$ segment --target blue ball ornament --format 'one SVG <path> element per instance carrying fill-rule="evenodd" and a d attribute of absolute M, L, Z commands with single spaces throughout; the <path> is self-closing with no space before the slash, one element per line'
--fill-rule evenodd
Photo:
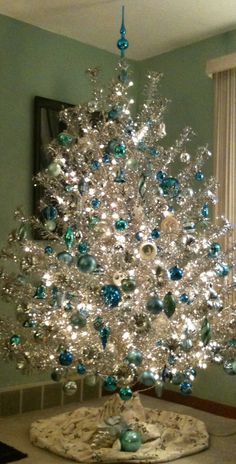
<path fill-rule="evenodd" d="M 125 359 L 128 363 L 133 364 L 136 366 L 140 366 L 143 360 L 143 357 L 141 352 L 137 350 L 129 351 Z"/>
<path fill-rule="evenodd" d="M 201 171 L 197 171 L 199 172 L 196 172 L 195 176 L 195 180 L 200 181 L 202 181 L 204 178 L 204 173 Z"/>
<path fill-rule="evenodd" d="M 124 232 L 128 227 L 128 221 L 127 221 L 123 219 L 120 219 L 115 222 L 115 229 L 119 232 Z"/>
<path fill-rule="evenodd" d="M 124 401 L 127 401 L 132 398 L 133 394 L 132 389 L 129 387 L 124 387 L 119 390 L 119 394 L 120 398 Z"/>
<path fill-rule="evenodd" d="M 100 169 L 100 162 L 97 160 L 92 160 L 91 163 L 91 169 L 94 171 L 98 171 L 96 170 Z"/>
<path fill-rule="evenodd" d="M 77 369 L 77 373 L 80 375 L 84 375 L 85 374 L 87 370 L 84 364 L 80 363 L 79 363 L 76 368 Z"/>
<path fill-rule="evenodd" d="M 46 246 L 44 250 L 45 254 L 48 254 L 49 255 L 53 253 L 54 251 L 54 250 L 51 246 L 47 245 L 49 246 Z"/>
<path fill-rule="evenodd" d="M 103 383 L 103 387 L 106 391 L 113 392 L 117 389 L 117 381 L 115 377 L 111 376 L 106 376 Z"/>
<path fill-rule="evenodd" d="M 185 395 L 190 395 L 192 392 L 192 383 L 188 380 L 184 380 L 180 385 L 180 389 L 181 393 L 183 393 Z"/>
<path fill-rule="evenodd" d="M 110 154 L 105 153 L 102 158 L 103 163 L 106 164 L 110 164 L 111 160 L 110 156 L 108 155 Z"/>
<path fill-rule="evenodd" d="M 93 200 L 92 198 L 91 204 L 94 209 L 98 209 L 99 208 L 101 204 L 101 200 L 97 199 L 99 198 L 94 198 Z"/>
<path fill-rule="evenodd" d="M 141 435 L 138 431 L 130 430 L 132 429 L 127 429 L 121 433 L 120 438 L 121 447 L 121 451 L 128 452 L 136 452 L 141 447 L 142 441 Z"/>
<path fill-rule="evenodd" d="M 154 314 L 158 314 L 163 310 L 164 304 L 163 306 L 163 302 L 158 296 L 154 296 L 150 298 L 149 299 L 146 304 L 146 308 L 150 313 Z"/>
<path fill-rule="evenodd" d="M 73 260 L 73 256 L 68 252 L 66 251 L 65 251 L 58 253 L 57 256 L 58 259 L 68 265 L 72 264 Z"/>
<path fill-rule="evenodd" d="M 159 238 L 161 233 L 160 234 L 160 230 L 158 228 L 154 228 L 151 233 L 151 237 L 154 239 L 158 239 Z"/>
<path fill-rule="evenodd" d="M 129 44 L 128 40 L 124 37 L 121 37 L 117 42 L 117 46 L 119 50 L 123 50 L 123 51 L 127 49 L 129 45 Z"/>
<path fill-rule="evenodd" d="M 120 289 L 115 285 L 109 284 L 104 286 L 103 286 L 101 290 L 101 295 L 105 304 L 108 306 L 113 308 L 114 307 L 118 306 L 122 298 L 122 295 Z"/>
<path fill-rule="evenodd" d="M 178 281 L 179 280 L 183 277 L 184 273 L 184 271 L 176 266 L 175 266 L 169 269 L 169 271 L 170 279 L 174 281 Z"/>
<path fill-rule="evenodd" d="M 218 263 L 216 267 L 216 271 L 217 275 L 221 277 L 225 277 L 229 274 L 230 270 L 229 266 L 227 264 L 223 263 Z"/>
<path fill-rule="evenodd" d="M 161 181 L 160 186 L 163 192 L 164 197 L 165 196 L 170 196 L 168 197 L 173 198 L 175 197 L 179 194 L 180 190 L 180 185 L 178 180 L 172 177 L 166 177 Z"/>
<path fill-rule="evenodd" d="M 72 363 L 74 358 L 72 353 L 66 350 L 59 355 L 59 363 L 63 366 L 70 366 Z"/>
<path fill-rule="evenodd" d="M 156 176 L 155 176 L 157 181 L 160 182 L 167 177 L 167 174 L 166 173 L 162 171 L 158 171 L 156 174 Z"/>
<path fill-rule="evenodd" d="M 142 231 L 141 233 L 140 231 L 135 234 L 135 238 L 137 241 L 141 241 L 143 237 Z"/>
<path fill-rule="evenodd" d="M 42 211 L 43 218 L 46 220 L 53 220 L 57 218 L 58 214 L 57 208 L 53 206 L 46 206 Z"/>
<path fill-rule="evenodd" d="M 213 242 L 210 247 L 209 254 L 210 257 L 217 257 L 221 251 L 221 245 L 219 243 L 215 242 Z"/>
<path fill-rule="evenodd" d="M 144 385 L 148 387 L 154 386 L 157 380 L 157 377 L 155 373 L 154 372 L 150 370 L 147 370 L 143 372 L 140 378 L 140 382 Z"/>
<path fill-rule="evenodd" d="M 89 245 L 86 241 L 82 241 L 78 246 L 78 250 L 81 254 L 85 254 L 88 253 L 89 249 Z"/>
<path fill-rule="evenodd" d="M 80 272 L 87 273 L 91 273 L 95 270 L 97 266 L 97 262 L 95 258 L 92 256 L 88 254 L 83 254 L 85 255 L 80 256 L 77 263 L 78 268 Z"/>
<path fill-rule="evenodd" d="M 183 293 L 180 297 L 180 301 L 183 303 L 188 303 L 189 301 L 189 296 L 185 293 Z"/>

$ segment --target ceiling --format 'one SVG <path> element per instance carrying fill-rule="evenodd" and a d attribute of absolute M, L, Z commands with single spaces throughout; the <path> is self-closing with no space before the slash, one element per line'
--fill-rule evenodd
<path fill-rule="evenodd" d="M 119 33 L 121 18 L 121 6 L 125 4 L 125 20 L 128 38 L 130 46 L 127 52 L 127 57 L 137 60 L 142 60 L 185 45 L 225 32 L 236 29 L 236 0 L 0 0 L 0 14 L 6 15 L 39 27 L 46 30 L 66 36 L 111 52 L 116 53 L 116 42 L 119 37 Z"/>

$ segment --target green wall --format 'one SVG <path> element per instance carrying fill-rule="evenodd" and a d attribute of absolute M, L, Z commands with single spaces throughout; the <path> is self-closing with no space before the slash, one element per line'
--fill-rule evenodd
<path fill-rule="evenodd" d="M 232 31 L 161 55 L 138 63 L 140 80 L 139 81 L 139 96 L 145 80 L 145 74 L 149 69 L 164 73 L 161 88 L 161 94 L 171 100 L 166 117 L 168 140 L 170 144 L 177 138 L 181 129 L 188 125 L 192 127 L 196 135 L 190 145 L 191 151 L 197 146 L 201 146 L 208 142 L 211 149 L 213 140 L 213 117 L 214 103 L 213 80 L 206 75 L 206 63 L 209 59 L 225 55 L 236 51 L 236 31 Z M 236 397 L 235 393 L 236 381 L 236 376 L 231 377 L 224 373 L 222 367 L 215 366 L 199 373 L 194 384 L 194 395 L 203 398 L 222 403 L 236 406 Z M 213 170 L 211 157 L 206 170 L 211 175 Z"/>
<path fill-rule="evenodd" d="M 17 206 L 22 205 L 27 213 L 31 211 L 32 185 L 31 181 L 33 156 L 32 152 L 33 100 L 35 95 L 73 103 L 85 102 L 90 96 L 90 86 L 84 71 L 89 67 L 97 66 L 102 69 L 102 81 L 106 84 L 113 75 L 117 60 L 116 55 L 82 44 L 74 40 L 66 38 L 0 15 L 1 64 L 0 81 L 1 96 L 0 105 L 0 156 L 1 160 L 0 205 L 0 249 L 5 244 L 9 231 L 14 227 L 13 212 Z M 161 93 L 172 100 L 166 119 L 169 141 L 174 140 L 182 127 L 190 124 L 197 133 L 193 146 L 207 142 L 212 146 L 213 106 L 213 83 L 205 74 L 206 60 L 232 52 L 236 50 L 236 32 L 230 32 L 159 56 L 142 62 L 132 62 L 136 86 L 133 91 L 134 96 L 141 95 L 146 71 L 150 69 L 159 71 L 165 74 L 161 87 Z M 199 374 L 194 391 L 194 395 L 228 404 L 235 404 L 235 379 L 228 376 L 218 368 Z M 3 364 L 0 368 L 0 387 L 20 383 L 30 383 L 49 378 L 46 376 L 23 376 L 14 370 L 14 366 Z M 9 311 L 8 307 L 1 302 L 1 312 Z M 211 164 L 207 167 L 211 172 Z"/>

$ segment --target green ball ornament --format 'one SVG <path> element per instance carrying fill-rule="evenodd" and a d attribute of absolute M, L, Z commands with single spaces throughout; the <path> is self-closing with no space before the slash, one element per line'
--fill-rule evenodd
<path fill-rule="evenodd" d="M 127 401 L 132 398 L 133 394 L 132 389 L 129 387 L 124 387 L 120 389 L 119 394 L 120 398 L 124 401 Z"/>
<path fill-rule="evenodd" d="M 48 167 L 48 172 L 51 176 L 56 177 L 60 175 L 62 170 L 60 165 L 58 163 L 54 162 L 52 162 Z"/>
<path fill-rule="evenodd" d="M 97 262 L 95 258 L 92 256 L 88 254 L 87 254 L 79 257 L 77 264 L 79 270 L 84 273 L 91 273 L 95 270 L 97 266 Z"/>
<path fill-rule="evenodd" d="M 121 451 L 128 452 L 136 452 L 141 447 L 142 441 L 141 435 L 139 432 L 129 429 L 124 431 L 123 431 L 120 436 Z"/>
<path fill-rule="evenodd" d="M 13 346 L 17 346 L 21 344 L 21 337 L 18 335 L 17 334 L 13 335 L 10 339 L 10 345 Z"/>

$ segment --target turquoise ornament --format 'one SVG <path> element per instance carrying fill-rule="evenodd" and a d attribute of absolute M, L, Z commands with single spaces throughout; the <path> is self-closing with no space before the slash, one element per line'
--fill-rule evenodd
<path fill-rule="evenodd" d="M 124 20 L 124 6 L 122 6 L 122 21 L 120 31 L 121 36 L 120 38 L 117 42 L 117 46 L 121 53 L 121 57 L 122 59 L 125 55 L 125 51 L 128 47 L 129 45 L 128 41 L 126 37 L 126 30 Z"/>
<path fill-rule="evenodd" d="M 189 296 L 185 293 L 183 293 L 180 297 L 180 301 L 183 303 L 188 303 L 189 301 Z"/>
<path fill-rule="evenodd" d="M 122 298 L 122 295 L 120 289 L 115 285 L 110 285 L 110 284 L 102 287 L 101 291 L 101 295 L 105 304 L 110 307 L 112 308 L 118 306 Z"/>
<path fill-rule="evenodd" d="M 176 300 L 171 292 L 168 292 L 165 296 L 163 300 L 163 303 L 164 311 L 167 317 L 169 318 L 174 314 L 176 307 Z"/>
<path fill-rule="evenodd" d="M 141 241 L 143 239 L 143 235 L 142 232 L 138 232 L 135 234 L 135 238 L 137 241 Z"/>
<path fill-rule="evenodd" d="M 19 335 L 15 334 L 10 338 L 9 342 L 11 346 L 17 346 L 21 344 L 21 337 Z"/>
<path fill-rule="evenodd" d="M 159 238 L 161 233 L 160 234 L 160 230 L 158 228 L 154 228 L 151 233 L 151 236 L 154 240 Z"/>
<path fill-rule="evenodd" d="M 99 208 L 101 204 L 101 200 L 100 200 L 96 198 L 94 198 L 93 200 L 92 198 L 91 205 L 93 208 L 93 209 L 97 209 Z"/>
<path fill-rule="evenodd" d="M 207 318 L 205 318 L 202 324 L 201 329 L 201 341 L 202 341 L 204 346 L 208 345 L 211 339 L 211 329 L 210 324 Z"/>
<path fill-rule="evenodd" d="M 121 451 L 128 452 L 134 452 L 138 451 L 141 446 L 142 442 L 142 438 L 140 433 L 137 431 L 129 429 L 122 431 L 120 437 Z"/>
<path fill-rule="evenodd" d="M 63 132 L 59 134 L 57 138 L 59 145 L 64 146 L 62 147 L 66 147 L 70 146 L 73 141 L 73 136 L 72 136 L 69 134 Z"/>
<path fill-rule="evenodd" d="M 146 309 L 151 313 L 156 315 L 160 313 L 163 309 L 163 303 L 161 299 L 157 296 L 150 297 L 146 304 Z"/>
<path fill-rule="evenodd" d="M 80 363 L 78 364 L 76 370 L 77 368 L 77 372 L 79 375 L 83 375 L 85 374 L 87 370 L 84 364 Z"/>
<path fill-rule="evenodd" d="M 143 357 L 141 352 L 137 350 L 129 351 L 125 359 L 129 364 L 133 364 L 138 367 L 139 366 L 140 366 L 143 360 Z"/>
<path fill-rule="evenodd" d="M 221 245 L 219 243 L 215 242 L 211 244 L 209 252 L 209 256 L 212 257 L 217 257 L 221 251 Z"/>
<path fill-rule="evenodd" d="M 48 254 L 49 255 L 53 253 L 54 251 L 54 250 L 51 246 L 47 245 L 49 246 L 46 246 L 44 250 L 45 254 Z"/>
<path fill-rule="evenodd" d="M 176 266 L 173 267 L 169 269 L 169 273 L 170 279 L 174 281 L 178 281 L 178 280 L 182 279 L 183 275 L 184 275 L 184 271 Z"/>
<path fill-rule="evenodd" d="M 216 271 L 217 275 L 221 277 L 225 277 L 229 275 L 230 269 L 228 265 L 224 263 L 218 263 L 216 267 Z"/>
<path fill-rule="evenodd" d="M 127 221 L 123 219 L 120 219 L 115 222 L 115 229 L 119 232 L 124 232 L 128 227 L 128 221 Z"/>
<path fill-rule="evenodd" d="M 105 153 L 102 158 L 103 163 L 105 164 L 109 164 L 111 163 L 111 159 L 108 153 Z"/>
<path fill-rule="evenodd" d="M 37 287 L 34 297 L 34 298 L 39 299 L 45 299 L 46 297 L 46 287 L 42 285 L 38 287 Z"/>
<path fill-rule="evenodd" d="M 180 191 L 180 185 L 178 180 L 172 177 L 166 177 L 161 181 L 160 186 L 163 192 L 163 195 L 168 197 L 173 198 L 179 195 Z"/>
<path fill-rule="evenodd" d="M 68 252 L 66 251 L 64 251 L 57 254 L 58 261 L 59 260 L 68 265 L 72 264 L 73 260 L 73 256 Z"/>
<path fill-rule="evenodd" d="M 70 323 L 76 328 L 81 328 L 86 326 L 87 320 L 85 316 L 79 312 L 73 314 L 70 319 Z"/>
<path fill-rule="evenodd" d="M 236 359 L 230 359 L 226 361 L 225 360 L 223 367 L 225 372 L 229 375 L 236 375 Z"/>
<path fill-rule="evenodd" d="M 59 363 L 63 366 L 70 366 L 72 363 L 74 358 L 72 353 L 66 350 L 59 355 Z"/>
<path fill-rule="evenodd" d="M 101 166 L 99 161 L 97 160 L 92 160 L 91 163 L 91 169 L 94 171 L 96 171 L 100 169 L 100 165 Z"/>
<path fill-rule="evenodd" d="M 162 171 L 158 171 L 156 174 L 156 176 L 155 176 L 157 181 L 160 182 L 162 182 L 167 176 L 167 174 L 166 173 Z"/>
<path fill-rule="evenodd" d="M 201 213 L 204 218 L 208 218 L 209 216 L 209 207 L 207 203 L 205 203 L 202 208 L 201 211 Z"/>
<path fill-rule="evenodd" d="M 192 392 L 192 383 L 187 380 L 184 380 L 180 385 L 180 390 L 182 394 L 186 395 L 190 395 Z"/>
<path fill-rule="evenodd" d="M 103 348 L 104 349 L 106 348 L 111 331 L 110 327 L 106 326 L 105 326 L 101 328 L 100 332 L 100 336 Z"/>
<path fill-rule="evenodd" d="M 53 206 L 46 206 L 42 211 L 42 215 L 45 220 L 53 220 L 57 218 L 58 214 L 57 208 L 56 208 Z"/>
<path fill-rule="evenodd" d="M 64 238 L 65 243 L 68 249 L 69 249 L 73 246 L 75 238 L 75 234 L 72 228 L 70 227 L 69 226 L 65 233 Z"/>
<path fill-rule="evenodd" d="M 78 247 L 78 251 L 82 254 L 84 254 L 88 253 L 89 249 L 89 244 L 85 241 L 82 242 L 81 241 Z"/>
<path fill-rule="evenodd" d="M 131 388 L 129 387 L 124 387 L 119 390 L 119 394 L 120 398 L 124 401 L 127 401 L 132 398 L 133 394 L 133 392 Z"/>
<path fill-rule="evenodd" d="M 152 371 L 151 370 L 147 370 L 143 372 L 140 378 L 140 382 L 144 385 L 148 387 L 149 387 L 153 386 L 156 382 L 157 378 L 156 374 Z"/>
<path fill-rule="evenodd" d="M 123 158 L 122 159 L 126 158 L 126 147 L 124 143 L 120 143 L 116 145 L 114 149 L 114 157 L 117 159 Z"/>
<path fill-rule="evenodd" d="M 95 270 L 97 266 L 97 262 L 95 258 L 92 256 L 88 254 L 87 254 L 80 256 L 77 263 L 78 269 L 81 271 L 79 272 L 87 273 L 91 273 Z"/>
<path fill-rule="evenodd" d="M 197 172 L 196 172 L 195 176 L 195 180 L 200 181 L 202 181 L 204 178 L 204 173 L 200 171 L 199 171 Z"/>
<path fill-rule="evenodd" d="M 113 392 L 117 389 L 117 381 L 115 377 L 113 376 L 106 376 L 103 383 L 103 387 L 106 391 Z"/>

